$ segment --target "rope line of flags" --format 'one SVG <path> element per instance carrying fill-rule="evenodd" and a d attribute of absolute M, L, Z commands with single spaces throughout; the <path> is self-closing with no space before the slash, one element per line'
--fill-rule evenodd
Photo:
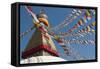
<path fill-rule="evenodd" d="M 92 23 L 83 28 L 79 30 L 75 33 L 62 32 L 58 32 L 60 33 L 58 35 L 62 37 L 73 36 L 77 36 L 89 33 L 95 33 L 95 28 L 96 22 L 92 22 Z"/>
<path fill-rule="evenodd" d="M 71 13 L 72 14 L 69 14 L 63 22 L 56 26 L 50 29 L 50 30 L 55 31 L 60 29 L 68 25 L 69 24 L 79 16 L 84 13 L 84 10 L 80 9 L 73 9 Z"/>
<path fill-rule="evenodd" d="M 74 31 L 74 30 L 82 26 L 82 25 L 86 25 L 84 24 L 88 23 L 88 20 L 89 22 L 92 18 L 92 16 L 90 12 L 88 11 L 90 10 L 86 10 L 83 17 L 78 20 L 78 21 L 72 28 L 67 31 L 70 33 Z"/>

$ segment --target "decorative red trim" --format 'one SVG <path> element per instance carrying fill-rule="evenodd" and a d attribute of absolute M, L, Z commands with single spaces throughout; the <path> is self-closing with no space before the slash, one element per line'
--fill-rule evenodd
<path fill-rule="evenodd" d="M 57 52 L 57 51 L 51 49 L 50 46 L 42 44 L 43 45 L 40 45 L 34 48 L 32 48 L 24 52 L 22 52 L 22 58 L 26 58 L 33 54 L 34 53 L 35 53 L 41 50 L 44 50 L 48 52 L 53 55 L 58 57 L 59 56 Z"/>

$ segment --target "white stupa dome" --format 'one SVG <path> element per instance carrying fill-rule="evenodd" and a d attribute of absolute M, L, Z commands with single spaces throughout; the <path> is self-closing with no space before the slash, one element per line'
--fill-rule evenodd
<path fill-rule="evenodd" d="M 38 57 L 33 57 L 26 59 L 20 61 L 21 64 L 33 63 L 37 63 L 50 62 L 55 62 L 68 61 L 66 60 L 65 60 L 59 57 L 51 56 L 36 56 Z"/>

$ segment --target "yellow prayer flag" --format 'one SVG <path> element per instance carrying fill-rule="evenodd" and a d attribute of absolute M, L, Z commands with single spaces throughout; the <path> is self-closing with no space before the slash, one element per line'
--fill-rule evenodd
<path fill-rule="evenodd" d="M 92 26 L 95 26 L 95 22 L 94 23 L 93 21 Z"/>
<path fill-rule="evenodd" d="M 89 10 L 86 10 L 86 15 L 89 16 L 90 16 Z"/>
<path fill-rule="evenodd" d="M 94 33 L 95 33 L 95 30 L 94 29 L 90 30 Z"/>
<path fill-rule="evenodd" d="M 87 26 L 87 30 L 89 33 L 90 29 L 90 26 Z"/>
<path fill-rule="evenodd" d="M 80 25 L 84 24 L 83 23 L 81 18 L 79 21 Z"/>

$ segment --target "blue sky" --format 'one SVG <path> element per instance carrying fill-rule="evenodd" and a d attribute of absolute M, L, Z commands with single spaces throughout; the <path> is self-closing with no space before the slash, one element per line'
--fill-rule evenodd
<path fill-rule="evenodd" d="M 49 22 L 52 26 L 55 26 L 63 22 L 67 15 L 68 16 L 70 14 L 73 8 L 64 8 L 46 7 L 34 6 L 32 7 L 34 12 L 37 14 L 39 13 L 42 8 L 44 9 L 46 14 L 47 14 Z M 69 45 L 81 54 L 79 55 L 86 57 L 86 59 L 95 59 L 95 46 L 91 44 L 85 45 L 85 46 L 81 44 L 71 44 Z M 29 28 L 33 26 L 32 19 L 29 15 L 24 6 L 20 6 L 20 33 L 24 32 Z M 28 42 L 35 30 L 32 30 L 32 31 L 23 37 L 20 42 L 20 54 L 21 54 L 23 50 L 24 52 L 25 47 L 26 47 Z M 85 15 L 82 15 L 76 19 L 67 26 L 60 30 L 59 31 L 65 32 L 73 26 L 75 25 L 73 24 L 76 24 L 80 17 L 82 17 Z M 58 43 L 53 40 L 55 44 L 60 55 L 64 54 L 64 51 L 63 50 Z M 87 34 L 89 35 L 84 36 L 84 38 L 78 38 L 81 39 L 95 39 L 95 35 L 94 37 L 95 34 L 90 34 L 92 35 Z M 72 57 L 66 56 L 59 56 L 67 60 L 72 61 L 73 59 Z M 93 17 L 91 21 L 87 21 L 89 22 L 85 25 L 87 25 L 95 20 L 95 17 Z M 73 39 L 74 37 L 74 36 L 72 37 L 67 37 L 64 39 Z M 74 31 L 78 32 L 76 31 L 80 29 L 83 27 L 79 28 L 76 30 Z M 55 33 L 57 33 L 56 30 Z"/>

